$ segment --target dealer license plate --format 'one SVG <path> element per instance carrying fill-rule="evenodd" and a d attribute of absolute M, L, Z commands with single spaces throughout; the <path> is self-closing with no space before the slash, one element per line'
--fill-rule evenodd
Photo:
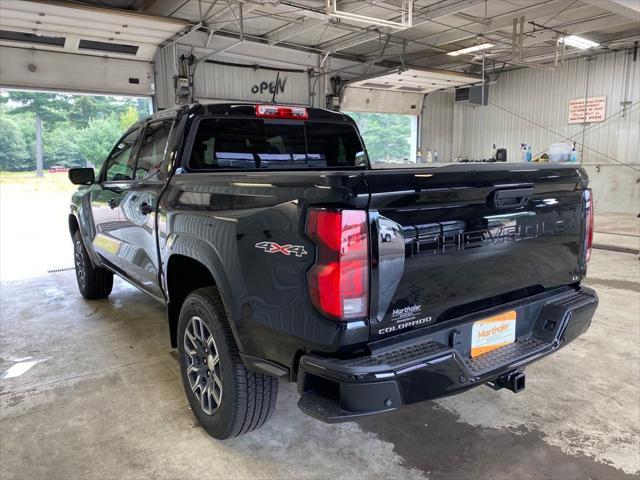
<path fill-rule="evenodd" d="M 472 329 L 471 356 L 474 357 L 481 355 L 495 349 L 509 344 L 515 342 L 516 326 L 516 322 L 517 312 L 513 310 L 474 323 Z"/>

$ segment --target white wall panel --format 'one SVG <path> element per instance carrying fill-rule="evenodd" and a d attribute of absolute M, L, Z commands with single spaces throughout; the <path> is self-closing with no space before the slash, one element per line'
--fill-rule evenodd
<path fill-rule="evenodd" d="M 422 127 L 421 152 L 424 158 L 428 147 L 438 152 L 439 158 L 444 161 L 449 161 L 457 156 L 460 152 L 454 151 L 454 142 L 453 138 L 454 126 L 454 117 L 453 92 L 435 92 L 426 96 L 421 121 Z"/>
<path fill-rule="evenodd" d="M 198 67 L 194 79 L 195 97 L 201 101 L 210 100 L 222 100 L 270 102 L 272 98 L 275 85 L 278 79 L 277 98 L 277 103 L 306 105 L 309 101 L 309 78 L 306 71 L 275 71 L 271 69 L 252 68 L 223 65 L 205 62 Z"/>
<path fill-rule="evenodd" d="M 246 49 L 246 43 L 235 46 L 232 50 L 223 52 L 214 56 L 212 60 L 248 66 L 245 67 L 206 62 L 202 62 L 196 69 L 194 77 L 194 98 L 201 103 L 209 102 L 232 101 L 269 102 L 273 95 L 269 87 L 280 73 L 279 85 L 285 87 L 279 89 L 276 99 L 280 103 L 306 105 L 310 102 L 309 89 L 308 64 L 293 64 L 294 54 L 280 62 L 269 58 L 251 60 L 244 54 L 236 53 L 236 49 Z M 210 53 L 210 51 L 194 48 L 168 46 L 158 51 L 156 56 L 155 69 L 158 93 L 156 99 L 158 108 L 168 108 L 174 106 L 175 97 L 173 77 L 176 73 L 176 58 L 193 54 L 199 59 Z M 282 51 L 282 48 L 271 47 L 275 50 Z"/>
<path fill-rule="evenodd" d="M 161 110 L 175 106 L 175 93 L 173 79 L 174 73 L 174 49 L 171 45 L 170 47 L 159 49 L 156 54 L 154 67 L 155 71 L 156 90 L 155 103 L 156 108 Z"/>
<path fill-rule="evenodd" d="M 453 106 L 453 100 L 443 94 L 437 99 L 427 99 L 423 115 L 423 149 L 430 143 L 443 151 L 439 158 L 449 162 L 459 154 L 475 159 L 488 157 L 493 143 L 508 150 L 509 161 L 519 161 L 519 143 L 531 144 L 534 155 L 546 151 L 551 144 L 566 141 L 578 141 L 577 149 L 583 153 L 581 160 L 590 175 L 594 188 L 597 207 L 602 211 L 637 213 L 640 209 L 640 172 L 619 163 L 624 162 L 640 169 L 640 61 L 636 62 L 625 52 L 614 52 L 594 57 L 588 62 L 585 58 L 568 61 L 563 67 L 553 72 L 527 68 L 501 74 L 496 85 L 489 86 L 489 105 L 485 107 Z M 568 123 L 568 100 L 585 97 L 607 96 L 606 116 L 609 117 L 622 111 L 621 101 L 630 101 L 634 106 L 623 116 L 619 114 L 604 122 L 584 125 Z M 449 125 L 448 118 L 453 110 L 452 130 L 443 128 L 438 124 Z M 446 155 L 443 145 L 452 144 L 452 150 Z M 584 129 L 584 148 L 579 147 L 582 142 Z"/>

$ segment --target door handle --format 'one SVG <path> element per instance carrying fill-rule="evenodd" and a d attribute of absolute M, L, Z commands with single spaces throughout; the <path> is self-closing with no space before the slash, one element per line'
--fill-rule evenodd
<path fill-rule="evenodd" d="M 153 209 L 152 208 L 148 203 L 144 202 L 138 206 L 138 211 L 144 215 L 147 215 L 151 213 Z"/>
<path fill-rule="evenodd" d="M 521 188 L 498 190 L 493 192 L 490 198 L 490 203 L 492 207 L 497 209 L 516 208 L 525 206 L 533 195 L 534 191 L 534 187 L 525 187 Z"/>
<path fill-rule="evenodd" d="M 109 199 L 107 203 L 110 208 L 113 209 L 117 208 L 118 207 L 118 203 L 115 199 L 111 198 L 113 199 Z"/>

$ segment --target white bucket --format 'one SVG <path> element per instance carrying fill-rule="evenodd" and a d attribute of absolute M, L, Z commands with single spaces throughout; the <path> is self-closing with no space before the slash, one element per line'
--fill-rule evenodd
<path fill-rule="evenodd" d="M 572 145 L 565 143 L 557 143 L 549 146 L 549 162 L 568 162 L 572 149 Z"/>

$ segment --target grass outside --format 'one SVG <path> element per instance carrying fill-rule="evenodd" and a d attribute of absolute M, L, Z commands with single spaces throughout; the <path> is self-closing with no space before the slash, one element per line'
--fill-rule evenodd
<path fill-rule="evenodd" d="M 0 190 L 6 192 L 25 191 L 60 192 L 72 192 L 78 188 L 69 181 L 67 172 L 50 173 L 45 170 L 44 177 L 37 177 L 35 170 L 28 172 L 0 172 Z"/>

